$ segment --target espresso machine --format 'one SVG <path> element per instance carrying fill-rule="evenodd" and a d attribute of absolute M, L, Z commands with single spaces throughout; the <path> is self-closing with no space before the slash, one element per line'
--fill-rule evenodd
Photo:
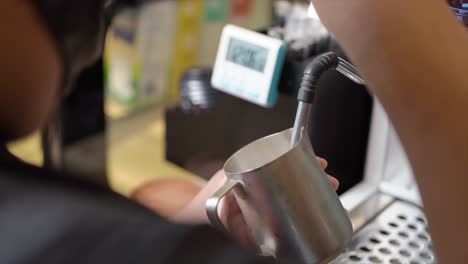
<path fill-rule="evenodd" d="M 423 206 L 410 164 L 395 131 L 378 99 L 374 99 L 365 167 L 363 180 L 358 184 L 340 196 L 340 200 L 349 213 L 355 233 L 348 251 L 336 259 L 333 263 L 379 263 L 437 263 L 436 257 L 433 251 L 427 221 L 424 215 Z"/>

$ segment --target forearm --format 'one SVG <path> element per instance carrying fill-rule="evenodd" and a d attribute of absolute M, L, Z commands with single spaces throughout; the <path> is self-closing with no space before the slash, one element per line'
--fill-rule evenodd
<path fill-rule="evenodd" d="M 183 209 L 197 196 L 203 187 L 202 183 L 191 179 L 171 178 L 165 178 L 161 179 L 157 179 L 144 184 L 138 188 L 131 194 L 131 198 L 161 216 L 171 219 L 175 218 L 180 212 Z"/>
<path fill-rule="evenodd" d="M 347 3 L 343 8 L 343 2 L 335 0 L 314 0 L 321 17 L 362 72 L 372 90 L 382 102 L 398 132 L 408 154 L 420 187 L 441 263 L 456 263 L 468 255 L 468 238 L 462 234 L 468 234 L 468 210 L 468 34 L 449 11 L 444 1 L 425 1 L 423 8 L 421 1 L 384 1 L 358 0 Z M 452 244 L 453 238 L 457 238 L 456 242 Z"/>

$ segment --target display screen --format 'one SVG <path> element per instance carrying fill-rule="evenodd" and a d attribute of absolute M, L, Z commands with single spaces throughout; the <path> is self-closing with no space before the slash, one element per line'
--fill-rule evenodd
<path fill-rule="evenodd" d="M 468 26 L 468 0 L 448 0 L 450 6 L 455 12 L 459 20 L 466 26 Z"/>
<path fill-rule="evenodd" d="M 231 38 L 229 44 L 226 59 L 231 62 L 244 66 L 256 71 L 263 73 L 266 65 L 269 50 L 263 47 L 241 40 L 235 38 Z"/>

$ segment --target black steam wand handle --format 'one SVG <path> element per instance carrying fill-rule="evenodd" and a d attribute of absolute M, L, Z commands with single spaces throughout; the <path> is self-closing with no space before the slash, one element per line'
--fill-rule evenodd
<path fill-rule="evenodd" d="M 303 75 L 301 84 L 297 98 L 299 102 L 291 138 L 291 142 L 290 144 L 291 148 L 296 145 L 301 137 L 302 132 L 302 128 L 306 125 L 308 118 L 311 106 L 314 100 L 317 86 L 319 80 L 323 74 L 330 69 L 336 69 L 340 63 L 339 57 L 334 52 L 328 52 L 314 58 L 310 64 L 306 68 Z"/>

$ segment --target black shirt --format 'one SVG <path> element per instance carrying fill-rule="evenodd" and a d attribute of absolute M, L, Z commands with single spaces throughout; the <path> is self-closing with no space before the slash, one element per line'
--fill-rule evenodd
<path fill-rule="evenodd" d="M 60 263 L 138 264 L 151 263 L 272 263 L 268 259 L 256 257 L 227 239 L 221 234 L 206 226 L 186 226 L 171 224 L 148 210 L 109 190 L 23 163 L 1 149 L 0 162 L 0 264 L 32 263 L 36 264 L 45 263 L 49 264 Z"/>

